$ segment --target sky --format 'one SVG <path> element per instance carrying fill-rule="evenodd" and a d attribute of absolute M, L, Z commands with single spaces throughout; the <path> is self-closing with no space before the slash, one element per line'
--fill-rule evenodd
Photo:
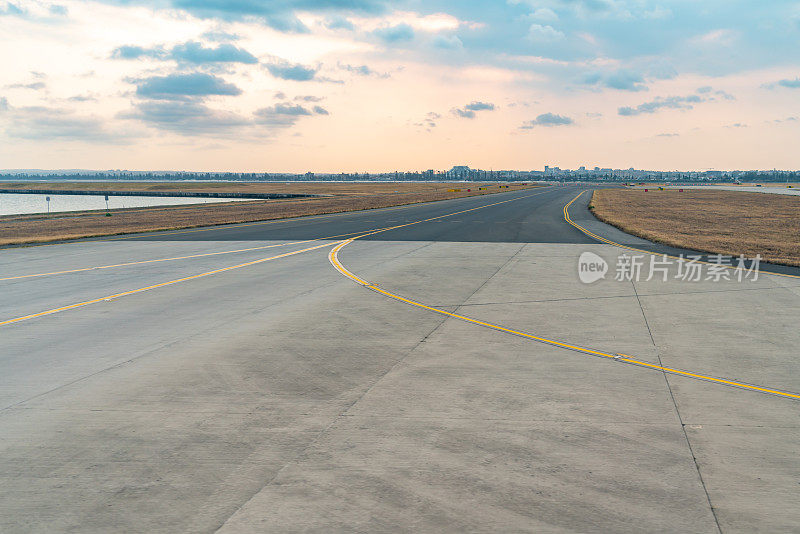
<path fill-rule="evenodd" d="M 680 170 L 800 168 L 800 1 L 674 0 L 269 0 L 0 0 L 0 168 L 300 172 L 366 172 L 443 169 L 459 164 L 484 169 L 540 170 L 546 165 Z"/>

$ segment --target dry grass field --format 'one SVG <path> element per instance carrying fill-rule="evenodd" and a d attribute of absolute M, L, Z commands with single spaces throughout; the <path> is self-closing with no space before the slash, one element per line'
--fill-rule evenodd
<path fill-rule="evenodd" d="M 731 191 L 685 190 L 644 191 L 628 189 L 603 189 L 595 191 L 591 202 L 592 210 L 597 218 L 626 232 L 653 241 L 673 246 L 722 254 L 753 256 L 759 253 L 766 262 L 800 266 L 800 197 Z"/>
<path fill-rule="evenodd" d="M 538 186 L 526 185 L 514 185 L 501 189 L 498 184 L 406 183 L 174 183 L 135 182 L 127 183 L 71 182 L 58 183 L 2 182 L 0 189 L 36 189 L 146 191 L 187 191 L 326 194 L 331 196 L 304 199 L 243 201 L 206 204 L 112 210 L 113 216 L 107 217 L 103 211 L 69 212 L 62 213 L 0 216 L 0 245 L 26 244 L 86 237 L 187 228 L 210 225 L 240 223 L 387 207 L 523 189 Z M 462 189 L 451 193 L 449 189 Z"/>

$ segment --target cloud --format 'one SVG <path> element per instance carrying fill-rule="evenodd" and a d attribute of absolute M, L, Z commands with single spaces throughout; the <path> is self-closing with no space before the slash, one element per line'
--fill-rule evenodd
<path fill-rule="evenodd" d="M 465 106 L 465 109 L 474 111 L 489 110 L 495 110 L 495 105 L 491 103 L 477 101 L 473 101 Z"/>
<path fill-rule="evenodd" d="M 180 99 L 186 97 L 202 97 L 212 95 L 228 95 L 235 96 L 242 93 L 241 89 L 219 77 L 203 73 L 192 73 L 190 74 L 172 74 L 165 76 L 155 76 L 134 81 L 137 85 L 136 94 L 141 97 L 156 99 Z"/>
<path fill-rule="evenodd" d="M 273 60 L 273 62 L 265 65 L 268 71 L 274 76 L 281 79 L 295 81 L 309 81 L 313 79 L 319 69 L 299 64 L 290 63 L 284 60 Z"/>
<path fill-rule="evenodd" d="M 678 75 L 677 70 L 666 60 L 657 60 L 650 63 L 649 67 L 646 69 L 648 78 L 659 80 L 668 80 L 675 79 Z"/>
<path fill-rule="evenodd" d="M 705 102 L 707 98 L 696 95 L 682 96 L 658 97 L 651 101 L 643 103 L 635 107 L 622 107 L 618 108 L 618 114 L 622 116 L 634 116 L 644 114 L 651 114 L 664 109 L 675 109 L 688 110 L 693 109 L 694 104 Z"/>
<path fill-rule="evenodd" d="M 529 27 L 527 37 L 529 40 L 537 42 L 551 42 L 560 40 L 564 38 L 565 34 L 549 25 L 543 25 L 535 23 Z"/>
<path fill-rule="evenodd" d="M 630 70 L 620 69 L 606 74 L 598 72 L 590 73 L 584 77 L 584 83 L 591 85 L 598 85 L 613 89 L 636 92 L 641 91 L 646 91 L 648 86 L 644 85 L 645 80 L 642 74 Z"/>
<path fill-rule="evenodd" d="M 519 128 L 525 130 L 536 128 L 537 126 L 550 127 L 570 125 L 574 124 L 574 120 L 568 117 L 551 113 L 545 113 L 537 116 L 536 119 L 525 121 Z"/>
<path fill-rule="evenodd" d="M 118 130 L 112 131 L 108 129 L 104 120 L 98 117 L 77 115 L 72 111 L 67 109 L 36 106 L 30 107 L 11 108 L 5 99 L 0 99 L 0 110 L 4 111 L 3 118 L 8 122 L 5 131 L 9 137 L 38 141 L 85 141 L 97 143 L 114 144 L 122 142 L 134 136 L 130 132 L 122 133 Z"/>
<path fill-rule="evenodd" d="M 240 39 L 240 36 L 237 34 L 228 32 L 221 30 L 211 30 L 202 34 L 203 38 L 209 41 L 216 42 L 222 42 L 235 41 Z"/>
<path fill-rule="evenodd" d="M 692 110 L 695 104 L 706 102 L 717 102 L 721 100 L 731 101 L 737 99 L 732 95 L 723 90 L 715 90 L 709 86 L 705 86 L 697 89 L 695 94 L 683 96 L 657 97 L 651 101 L 645 102 L 635 107 L 626 106 L 618 108 L 618 114 L 622 116 L 635 116 L 643 114 L 651 114 L 666 109 Z"/>
<path fill-rule="evenodd" d="M 438 34 L 433 39 L 433 46 L 438 48 L 445 49 L 459 49 L 463 48 L 463 43 L 460 38 L 454 35 L 449 36 Z"/>
<path fill-rule="evenodd" d="M 736 100 L 735 96 L 723 90 L 718 90 L 713 93 L 715 96 L 720 98 L 724 100 Z M 717 98 L 713 97 L 708 100 L 714 101 Z"/>
<path fill-rule="evenodd" d="M 300 95 L 294 97 L 294 101 L 311 102 L 319 102 L 323 100 L 325 98 L 311 95 Z"/>
<path fill-rule="evenodd" d="M 12 89 L 20 89 L 39 90 L 47 88 L 45 82 L 33 82 L 31 83 L 20 83 L 12 84 L 5 86 L 5 88 Z"/>
<path fill-rule="evenodd" d="M 341 13 L 378 14 L 386 11 L 388 2 L 384 0 L 157 0 L 121 0 L 126 3 L 131 3 L 169 9 L 179 9 L 199 18 L 219 19 L 229 21 L 244 20 L 256 18 L 272 28 L 282 32 L 299 33 L 307 32 L 308 28 L 299 20 L 295 13 L 299 11 L 314 13 Z M 118 3 L 120 0 L 105 0 L 110 3 Z"/>
<path fill-rule="evenodd" d="M 114 49 L 110 56 L 112 59 L 131 60 L 146 57 L 146 58 L 161 59 L 165 58 L 166 52 L 161 48 L 145 48 L 140 46 L 130 45 L 124 45 Z"/>
<path fill-rule="evenodd" d="M 646 19 L 666 19 L 672 17 L 672 12 L 670 9 L 661 7 L 662 6 L 657 6 L 651 10 L 643 12 L 643 17 Z"/>
<path fill-rule="evenodd" d="M 325 115 L 329 115 L 330 113 L 324 108 L 318 105 L 314 105 L 312 109 L 315 114 Z"/>
<path fill-rule="evenodd" d="M 394 43 L 412 41 L 415 35 L 414 30 L 409 24 L 403 23 L 395 25 L 377 29 L 373 31 L 373 34 L 382 40 L 387 43 Z"/>
<path fill-rule="evenodd" d="M 28 12 L 23 8 L 17 4 L 12 2 L 6 2 L 4 6 L 0 6 L 0 16 L 25 16 Z"/>
<path fill-rule="evenodd" d="M 146 101 L 137 103 L 132 112 L 121 114 L 120 118 L 136 119 L 160 130 L 186 135 L 223 134 L 229 131 L 252 125 L 252 121 L 231 112 L 210 109 L 203 103 L 192 101 Z"/>
<path fill-rule="evenodd" d="M 375 76 L 381 78 L 388 78 L 391 76 L 387 73 L 382 73 L 378 72 L 366 65 L 354 65 L 338 63 L 338 67 L 343 70 L 359 75 L 364 76 Z"/>
<path fill-rule="evenodd" d="M 677 133 L 660 133 L 655 136 L 656 137 L 660 137 L 667 138 L 678 137 L 681 135 Z"/>
<path fill-rule="evenodd" d="M 309 30 L 301 20 L 296 17 L 293 13 L 288 12 L 286 13 L 277 13 L 263 17 L 264 22 L 271 28 L 284 33 L 309 33 Z"/>
<path fill-rule="evenodd" d="M 132 45 L 124 45 L 114 49 L 111 54 L 111 59 L 130 60 L 145 58 L 159 60 L 173 60 L 180 63 L 202 64 L 215 63 L 233 63 L 254 64 L 258 62 L 257 58 L 247 51 L 228 43 L 222 44 L 215 47 L 205 47 L 202 43 L 195 41 L 188 41 L 181 44 L 176 45 L 168 51 L 162 46 L 157 46 L 148 48 Z"/>
<path fill-rule="evenodd" d="M 800 78 L 793 79 L 783 79 L 778 81 L 777 84 L 782 87 L 795 89 L 800 88 Z"/>
<path fill-rule="evenodd" d="M 302 106 L 285 103 L 279 103 L 272 106 L 259 109 L 254 112 L 256 122 L 263 125 L 278 127 L 289 127 L 294 125 L 301 117 L 310 115 L 313 113 Z"/>
<path fill-rule="evenodd" d="M 206 48 L 201 43 L 194 41 L 187 42 L 173 47 L 170 53 L 170 58 L 179 61 L 198 64 L 209 63 L 233 63 L 254 64 L 258 62 L 257 58 L 247 51 L 230 44 L 221 44 L 215 48 Z"/>
<path fill-rule="evenodd" d="M 425 117 L 421 122 L 414 123 L 414 127 L 415 126 L 422 128 L 429 132 L 434 128 L 437 127 L 437 120 L 441 118 L 441 114 L 434 112 L 428 112 Z"/>
<path fill-rule="evenodd" d="M 331 30 L 336 30 L 341 29 L 351 31 L 355 29 L 354 25 L 351 21 L 344 17 L 340 16 L 333 16 L 325 19 L 323 22 L 324 27 Z"/>
<path fill-rule="evenodd" d="M 542 7 L 534 10 L 528 17 L 530 19 L 539 21 L 544 22 L 553 22 L 558 20 L 559 18 L 557 13 L 551 9 L 546 7 Z"/>
<path fill-rule="evenodd" d="M 737 32 L 729 29 L 716 29 L 695 37 L 693 41 L 700 44 L 728 46 L 732 45 L 737 36 Z"/>
<path fill-rule="evenodd" d="M 493 111 L 496 107 L 494 104 L 486 102 L 474 101 L 460 108 L 455 108 L 451 109 L 451 113 L 458 117 L 472 119 L 476 117 L 476 112 L 481 111 Z"/>

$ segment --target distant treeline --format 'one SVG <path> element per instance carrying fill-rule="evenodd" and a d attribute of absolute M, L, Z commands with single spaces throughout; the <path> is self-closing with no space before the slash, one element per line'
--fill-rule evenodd
<path fill-rule="evenodd" d="M 532 180 L 528 173 L 509 171 L 473 171 L 455 174 L 448 171 L 399 172 L 383 173 L 341 173 L 337 174 L 319 173 L 304 173 L 300 174 L 284 173 L 245 173 L 223 172 L 131 172 L 121 171 L 101 172 L 35 173 L 0 173 L 0 181 L 27 180 L 90 180 L 94 181 L 101 180 L 192 181 L 360 181 L 427 181 L 460 180 L 487 181 Z"/>
<path fill-rule="evenodd" d="M 0 173 L 0 181 L 36 180 L 41 181 L 67 180 L 114 181 L 122 180 L 167 181 L 251 181 L 255 182 L 284 181 L 445 181 L 449 180 L 468 181 L 594 181 L 631 182 L 651 180 L 681 182 L 800 182 L 800 171 L 729 171 L 669 172 L 635 170 L 631 169 L 623 170 L 582 171 L 562 170 L 545 172 L 539 171 L 487 171 L 470 169 L 465 170 L 375 173 L 305 173 L 301 174 L 285 173 L 186 172 L 159 172 L 113 171 L 94 172 Z"/>

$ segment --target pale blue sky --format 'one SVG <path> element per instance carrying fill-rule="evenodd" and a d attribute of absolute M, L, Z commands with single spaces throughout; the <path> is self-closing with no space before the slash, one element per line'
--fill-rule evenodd
<path fill-rule="evenodd" d="M 52 167 L 274 170 L 377 170 L 441 168 L 460 163 L 489 168 L 540 168 L 545 164 L 665 168 L 799 168 L 800 123 L 800 1 L 510 0 L 506 1 L 252 0 L 123 0 L 93 1 L 0 0 L 0 53 L 4 59 L 0 87 L 0 167 Z"/>

